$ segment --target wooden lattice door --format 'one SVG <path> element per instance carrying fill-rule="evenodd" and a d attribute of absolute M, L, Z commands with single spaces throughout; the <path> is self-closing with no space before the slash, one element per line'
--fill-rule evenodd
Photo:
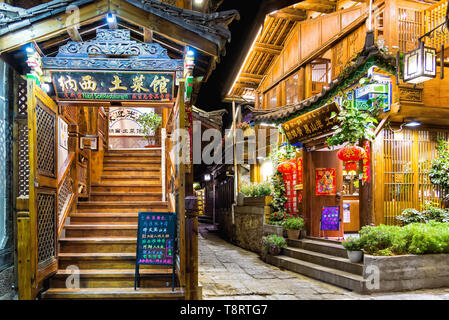
<path fill-rule="evenodd" d="M 57 268 L 57 190 L 58 158 L 57 107 L 54 101 L 41 90 L 33 81 L 28 80 L 28 116 L 29 138 L 29 204 L 31 228 L 32 263 L 34 276 L 33 283 L 35 289 L 42 280 L 56 272 Z"/>

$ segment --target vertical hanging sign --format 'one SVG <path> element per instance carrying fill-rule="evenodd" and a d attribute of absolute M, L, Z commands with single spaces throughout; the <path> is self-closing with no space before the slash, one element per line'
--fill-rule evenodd
<path fill-rule="evenodd" d="M 363 144 L 363 147 L 365 151 L 365 156 L 363 159 L 363 180 L 361 181 L 369 183 L 370 181 L 370 142 L 366 140 Z"/>

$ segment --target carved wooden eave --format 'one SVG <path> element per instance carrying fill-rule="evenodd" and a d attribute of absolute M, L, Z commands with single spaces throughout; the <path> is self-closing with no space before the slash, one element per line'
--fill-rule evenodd
<path fill-rule="evenodd" d="M 30 42 L 50 39 L 65 32 L 70 28 L 80 25 L 85 25 L 105 18 L 107 14 L 111 12 L 116 14 L 118 18 L 150 30 L 184 46 L 190 46 L 208 55 L 216 58 L 225 53 L 225 43 L 230 40 L 230 34 L 228 26 L 235 18 L 239 18 L 238 12 L 234 10 L 207 14 L 183 9 L 153 0 L 140 1 L 134 0 L 79 0 L 75 1 L 67 0 L 55 0 L 29 9 L 25 9 L 4 5 L 0 6 L 0 52 L 10 51 Z M 71 21 L 71 10 L 66 11 L 71 5 L 79 8 L 79 21 Z"/>
<path fill-rule="evenodd" d="M 124 0 L 127 2 L 161 18 L 166 19 L 209 40 L 214 43 L 219 47 L 219 51 L 224 55 L 225 43 L 231 41 L 231 35 L 228 26 L 234 19 L 239 19 L 240 17 L 238 11 L 232 10 L 207 14 L 195 11 L 183 9 L 155 0 Z"/>
<path fill-rule="evenodd" d="M 56 57 L 42 57 L 43 69 L 48 69 L 55 70 L 60 69 L 83 70 L 138 70 L 147 71 L 151 70 L 176 71 L 183 71 L 183 59 L 170 59 L 167 53 L 167 49 L 156 43 L 140 43 L 130 40 L 130 30 L 124 29 L 107 30 L 105 29 L 97 29 L 97 36 L 95 40 L 83 42 L 78 42 L 70 41 L 65 45 L 60 47 Z"/>

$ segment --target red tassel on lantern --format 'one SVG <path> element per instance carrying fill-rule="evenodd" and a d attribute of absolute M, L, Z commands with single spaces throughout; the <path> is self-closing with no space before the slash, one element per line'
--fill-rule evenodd
<path fill-rule="evenodd" d="M 338 151 L 337 155 L 339 159 L 344 161 L 345 163 L 345 170 L 349 172 L 350 171 L 356 171 L 357 169 L 357 162 L 365 157 L 365 151 L 363 148 L 356 146 L 348 146 Z"/>

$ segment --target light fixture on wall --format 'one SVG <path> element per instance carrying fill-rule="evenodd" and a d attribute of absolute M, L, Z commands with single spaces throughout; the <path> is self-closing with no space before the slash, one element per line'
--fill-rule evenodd
<path fill-rule="evenodd" d="M 205 174 L 204 177 L 204 181 L 210 181 L 211 179 L 211 175 L 209 174 Z"/>
<path fill-rule="evenodd" d="M 409 83 L 416 84 L 432 79 L 436 77 L 436 49 L 428 47 L 426 47 L 422 41 L 419 41 L 419 45 L 417 49 L 413 50 L 404 54 L 404 81 Z"/>
<path fill-rule="evenodd" d="M 422 123 L 416 120 L 412 119 L 404 119 L 402 124 L 401 124 L 399 129 L 397 130 L 393 130 L 390 126 L 390 130 L 395 133 L 398 133 L 402 131 L 404 126 L 409 128 L 413 128 L 416 127 L 421 126 Z"/>
<path fill-rule="evenodd" d="M 116 16 L 112 13 L 108 13 L 107 16 L 107 22 L 110 24 L 114 24 L 116 21 Z"/>
<path fill-rule="evenodd" d="M 417 84 L 432 79 L 436 77 L 437 62 L 436 55 L 436 49 L 424 45 L 423 39 L 427 37 L 432 38 L 432 33 L 438 30 L 438 32 L 444 32 L 444 28 L 449 29 L 449 4 L 446 11 L 446 15 L 442 23 L 430 30 L 420 37 L 418 39 L 418 48 L 404 54 L 404 71 L 403 80 L 408 83 Z M 441 57 L 441 63 L 440 67 L 441 71 L 440 78 L 444 79 L 444 45 L 441 45 L 440 51 Z M 396 61 L 399 61 L 398 56 Z"/>

